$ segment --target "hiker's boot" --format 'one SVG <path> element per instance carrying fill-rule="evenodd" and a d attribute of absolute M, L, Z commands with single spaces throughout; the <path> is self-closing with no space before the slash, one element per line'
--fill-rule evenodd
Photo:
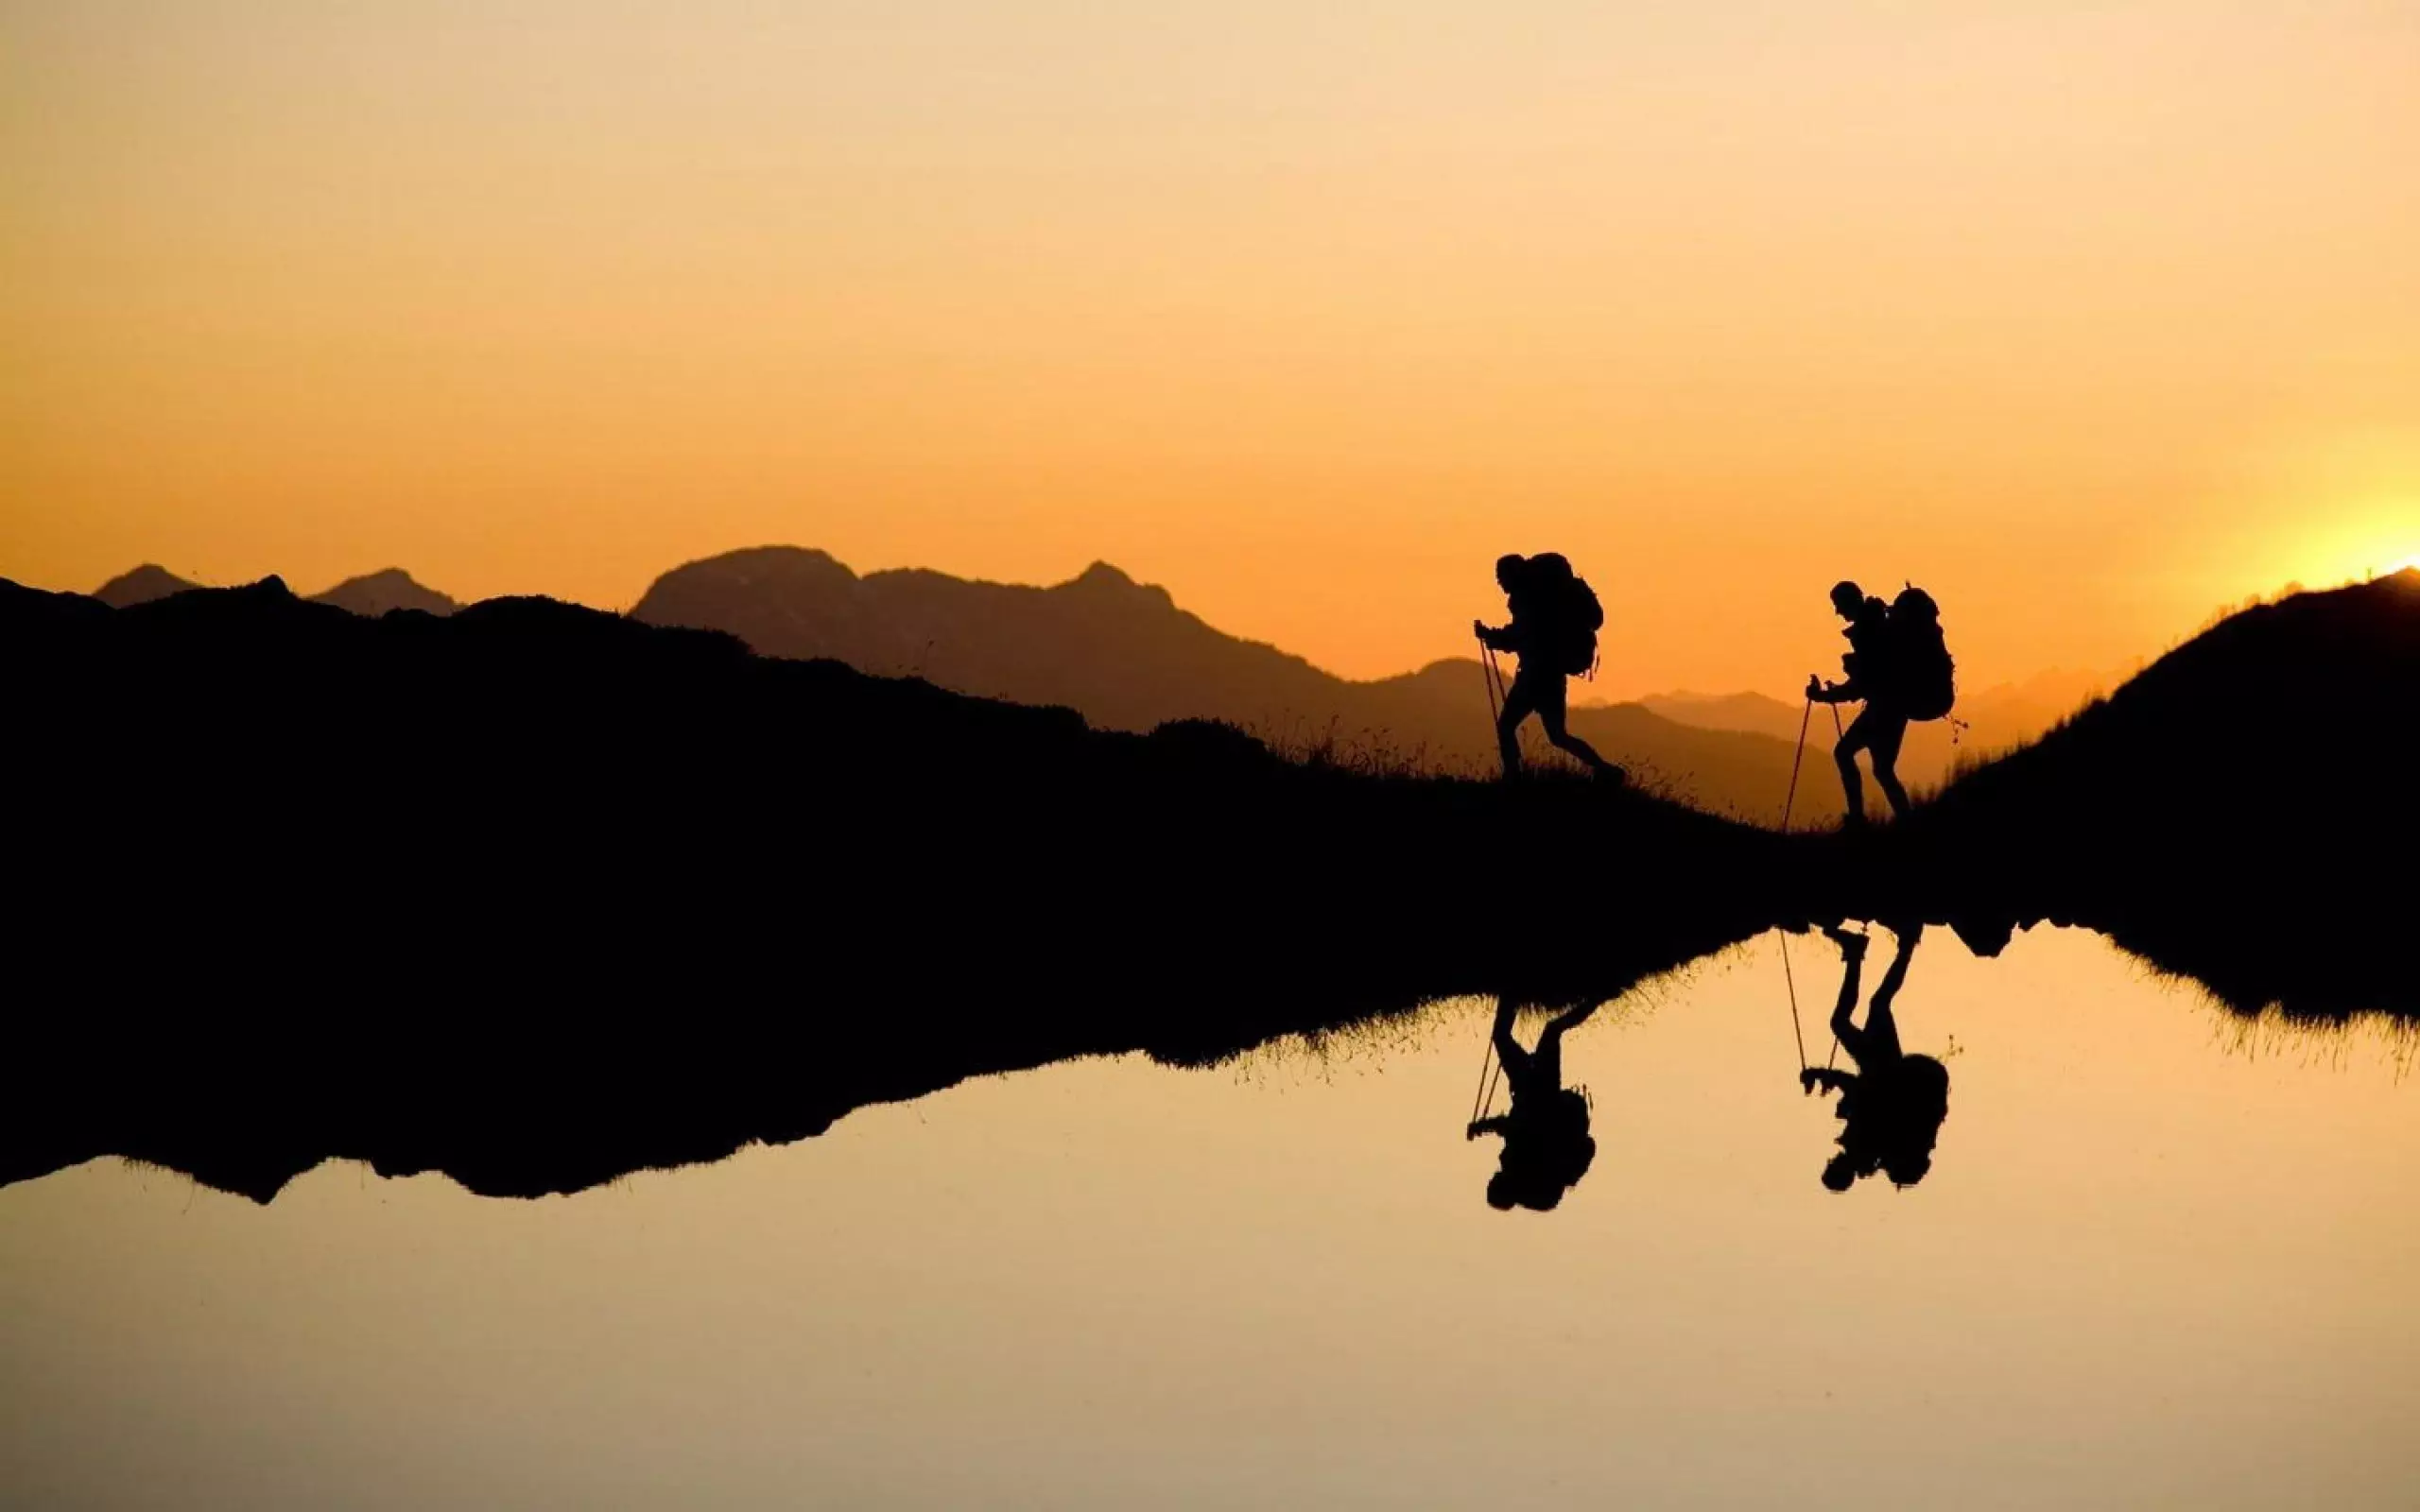
<path fill-rule="evenodd" d="M 1850 934 L 1836 926 L 1826 925 L 1823 933 L 1841 950 L 1844 961 L 1849 962 L 1860 961 L 1867 949 L 1869 941 L 1865 936 Z"/>

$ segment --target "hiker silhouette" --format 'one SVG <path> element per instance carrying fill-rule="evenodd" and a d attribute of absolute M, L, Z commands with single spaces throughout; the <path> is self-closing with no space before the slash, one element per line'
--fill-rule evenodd
<path fill-rule="evenodd" d="M 1842 985 L 1829 1026 L 1858 1069 L 1854 1074 L 1826 1067 L 1801 1070 L 1802 1088 L 1810 1094 L 1820 1088 L 1841 1093 L 1836 1112 L 1842 1121 L 1839 1150 L 1823 1169 L 1823 1183 L 1833 1192 L 1846 1192 L 1857 1180 L 1881 1172 L 1897 1187 L 1914 1186 L 1929 1171 L 1933 1148 L 1947 1109 L 1948 1073 L 1936 1057 L 1903 1052 L 1893 1009 L 1924 927 L 1918 923 L 1897 930 L 1897 949 L 1881 983 L 1876 988 L 1862 1028 L 1851 1022 L 1858 1002 L 1861 963 L 1869 941 L 1828 925 L 1824 932 L 1840 948 L 1843 962 Z"/>
<path fill-rule="evenodd" d="M 1498 1169 L 1490 1178 L 1486 1193 L 1489 1205 L 1502 1211 L 1517 1206 L 1539 1211 L 1551 1211 L 1589 1169 L 1597 1145 L 1588 1131 L 1589 1110 L 1585 1093 L 1562 1087 L 1561 1043 L 1564 1034 L 1595 1013 L 1596 1003 L 1565 1011 L 1542 1029 L 1535 1049 L 1525 1050 L 1512 1036 L 1514 1006 L 1509 998 L 1500 997 L 1490 1039 L 1502 1066 L 1509 1097 L 1507 1112 L 1469 1123 L 1466 1139 L 1492 1132 L 1504 1138 Z"/>
<path fill-rule="evenodd" d="M 1851 644 L 1842 659 L 1845 680 L 1831 684 L 1811 674 L 1806 695 L 1810 701 L 1823 703 L 1861 702 L 1864 706 L 1840 739 L 1834 752 L 1846 796 L 1845 824 L 1852 829 L 1861 828 L 1866 822 L 1861 779 L 1854 758 L 1860 749 L 1869 753 L 1876 780 L 1895 816 L 1905 817 L 1910 802 L 1894 768 L 1911 715 L 1896 695 L 1890 607 L 1880 598 L 1867 595 L 1855 582 L 1843 580 L 1831 590 L 1831 605 L 1847 623 L 1842 632 Z"/>
<path fill-rule="evenodd" d="M 1592 670 L 1603 613 L 1593 592 L 1559 553 L 1527 558 L 1511 554 L 1497 558 L 1495 576 L 1508 598 L 1512 620 L 1500 628 L 1474 620 L 1474 631 L 1486 648 L 1515 654 L 1519 664 L 1497 718 L 1497 735 L 1505 777 L 1513 779 L 1523 769 L 1517 733 L 1522 723 L 1535 713 L 1552 744 L 1577 758 L 1599 778 L 1620 782 L 1627 775 L 1567 728 L 1567 678 Z"/>

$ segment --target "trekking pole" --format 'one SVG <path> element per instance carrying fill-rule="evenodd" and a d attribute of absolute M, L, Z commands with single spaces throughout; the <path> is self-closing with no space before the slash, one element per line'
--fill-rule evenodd
<path fill-rule="evenodd" d="M 1475 1095 L 1473 1109 L 1469 1123 L 1477 1123 L 1482 1115 L 1485 1103 L 1492 1092 L 1490 1073 L 1493 1065 L 1494 1047 L 1492 1036 L 1483 1043 L 1481 1071 Z"/>
<path fill-rule="evenodd" d="M 1492 1107 L 1495 1090 L 1502 1071 L 1501 1059 L 1495 1056 L 1492 1032 L 1483 1045 L 1481 1074 L 1470 1123 L 1475 1124 L 1481 1120 Z"/>
<path fill-rule="evenodd" d="M 1808 1069 L 1804 1044 L 1803 1031 L 1787 945 L 1787 934 L 1780 935 L 1780 948 L 1789 1003 L 1794 1040 L 1797 1046 L 1799 1063 L 1802 1074 Z"/>
<path fill-rule="evenodd" d="M 1500 720 L 1500 708 L 1498 685 L 1500 675 L 1496 668 L 1493 648 L 1481 638 L 1483 679 L 1486 683 L 1491 711 L 1491 729 Z"/>
<path fill-rule="evenodd" d="M 1813 699 L 1810 695 L 1803 711 L 1802 725 L 1793 757 L 1793 764 L 1780 828 L 1784 833 L 1789 833 L 1791 815 L 1794 805 L 1794 795 L 1799 776 L 1811 713 Z"/>
<path fill-rule="evenodd" d="M 1838 705 L 1834 703 L 1831 707 L 1831 712 L 1836 732 L 1836 753 L 1840 745 L 1845 738 Z M 1836 1040 L 1835 1049 L 1838 1049 Z"/>

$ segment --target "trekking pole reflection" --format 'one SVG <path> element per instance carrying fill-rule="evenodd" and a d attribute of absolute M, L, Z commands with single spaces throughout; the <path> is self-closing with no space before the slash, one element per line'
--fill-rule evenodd
<path fill-rule="evenodd" d="M 1793 762 L 1780 828 L 1786 834 L 1789 830 L 1796 787 L 1798 783 L 1814 699 L 1810 692 L 1804 706 L 1802 716 L 1802 723 L 1793 755 Z M 1818 681 L 1814 675 L 1810 674 L 1810 686 Z"/>

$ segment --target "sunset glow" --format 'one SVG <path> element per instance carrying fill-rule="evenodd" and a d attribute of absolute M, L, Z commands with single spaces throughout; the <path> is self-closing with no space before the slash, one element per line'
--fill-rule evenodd
<path fill-rule="evenodd" d="M 2420 833 L 2420 0 L 0 0 L 0 674 L 6 674 L 9 1086 L 0 1153 L 0 1508 L 630 1507 L 1553 1509 L 1609 1506 L 2420 1508 L 2420 1009 L 2409 881 Z"/>
<path fill-rule="evenodd" d="M 680 561 L 767 541 L 822 546 L 848 562 L 1046 583 L 1105 558 L 1222 627 L 1368 677 L 1461 652 L 1500 550 L 1563 549 L 1607 598 L 1606 690 L 1792 688 L 1834 633 L 1822 591 L 1840 576 L 1927 584 L 1979 679 L 2126 664 L 2244 595 L 2380 566 L 2381 499 L 2420 497 L 2420 217 L 2408 145 L 2420 139 L 2420 18 L 2374 4 L 1603 9 L 1545 0 L 1504 15 L 1428 0 L 1306 15 L 1269 0 L 1124 9 L 915 0 L 901 4 L 328 7 L 293 0 L 167 0 L 160 5 L 0 6 L 0 173 L 11 186 L 0 263 L 0 576 L 82 590 L 145 559 L 219 583 L 278 572 L 304 591 L 391 564 L 461 598 L 535 591 L 620 608 Z"/>

